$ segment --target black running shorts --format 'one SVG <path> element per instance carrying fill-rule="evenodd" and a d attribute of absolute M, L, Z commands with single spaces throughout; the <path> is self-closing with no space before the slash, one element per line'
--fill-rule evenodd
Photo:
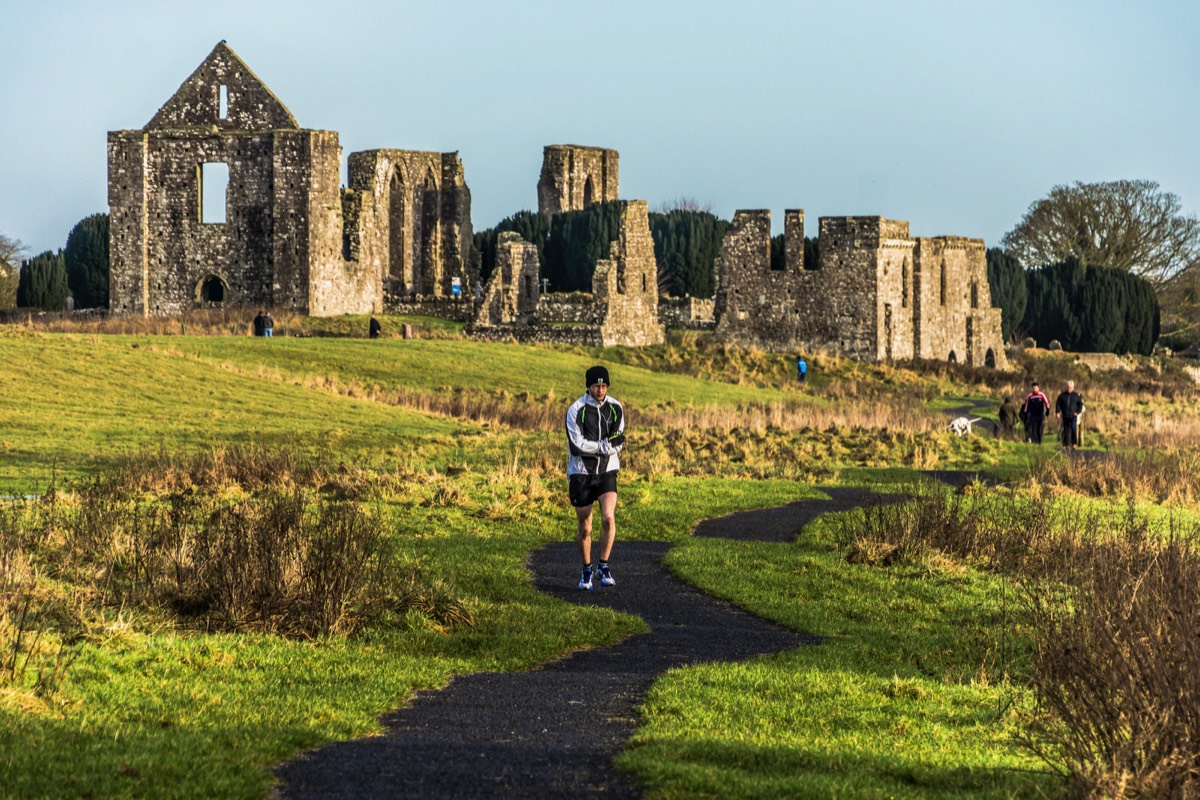
<path fill-rule="evenodd" d="M 573 474 L 569 476 L 569 497 L 573 507 L 585 507 L 590 506 L 602 495 L 610 492 L 617 493 L 617 471 L 613 470 L 599 475 Z"/>

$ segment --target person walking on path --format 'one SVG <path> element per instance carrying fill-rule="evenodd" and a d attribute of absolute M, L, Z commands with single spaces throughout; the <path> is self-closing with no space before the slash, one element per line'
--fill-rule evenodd
<path fill-rule="evenodd" d="M 372 315 L 369 321 L 369 338 L 374 339 L 379 337 L 381 333 L 381 326 L 378 320 Z"/>
<path fill-rule="evenodd" d="M 1079 418 L 1084 408 L 1082 398 L 1075 390 L 1075 382 L 1068 380 L 1063 391 L 1056 400 L 1055 407 L 1055 415 L 1060 421 L 1060 435 L 1063 446 L 1068 450 L 1074 450 L 1079 442 Z"/>
<path fill-rule="evenodd" d="M 1018 416 L 1018 411 L 1016 406 L 1011 397 L 1006 396 L 1003 401 L 999 409 L 999 419 L 1000 425 L 997 433 L 1007 438 L 1012 436 Z"/>
<path fill-rule="evenodd" d="M 798 375 L 798 380 L 802 383 L 806 381 L 806 378 L 808 369 L 807 364 L 803 356 L 799 356 L 796 363 Z"/>
<path fill-rule="evenodd" d="M 617 498 L 617 474 L 620 466 L 619 453 L 623 448 L 625 425 L 623 407 L 616 399 L 606 396 L 610 382 L 607 368 L 596 365 L 585 372 L 586 393 L 571 405 L 565 416 L 569 450 L 568 469 L 569 499 L 576 512 L 577 520 L 576 539 L 582 564 L 578 590 L 593 589 L 592 543 L 591 536 L 594 504 L 599 503 L 602 527 L 598 570 L 601 587 L 615 587 L 616 583 L 608 566 L 616 532 L 615 513 Z"/>
<path fill-rule="evenodd" d="M 1026 441 L 1038 444 L 1042 444 L 1042 439 L 1045 419 L 1050 409 L 1050 405 L 1046 395 L 1042 393 L 1037 382 L 1033 382 L 1030 393 L 1027 397 L 1022 408 L 1025 417 Z"/>

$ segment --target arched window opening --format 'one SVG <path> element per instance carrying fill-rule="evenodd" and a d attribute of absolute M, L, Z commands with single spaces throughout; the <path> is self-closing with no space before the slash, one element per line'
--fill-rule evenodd
<path fill-rule="evenodd" d="M 977 281 L 972 281 L 971 288 L 971 308 L 975 309 L 979 307 L 979 289 Z"/>
<path fill-rule="evenodd" d="M 224 281 L 218 276 L 214 275 L 208 275 L 201 282 L 198 287 L 197 298 L 201 303 L 211 305 L 219 305 L 225 302 L 227 295 L 227 288 Z"/>
<path fill-rule="evenodd" d="M 940 304 L 944 306 L 946 303 L 947 292 L 946 271 L 945 261 L 942 261 L 940 265 Z"/>
<path fill-rule="evenodd" d="M 947 361 L 952 364 L 957 364 L 958 360 L 955 351 L 951 351 L 948 356 Z"/>
<path fill-rule="evenodd" d="M 594 191 L 591 176 L 588 176 L 585 182 L 583 197 L 583 207 L 586 208 L 593 204 Z"/>
<path fill-rule="evenodd" d="M 908 307 L 909 303 L 909 260 L 905 258 L 902 265 L 902 274 L 901 276 L 902 288 L 901 307 Z"/>
<path fill-rule="evenodd" d="M 388 273 L 391 278 L 399 280 L 406 291 L 410 289 L 411 277 L 409 270 L 409 254 L 405 251 L 408 245 L 405 189 L 403 175 L 400 169 L 396 167 L 389 182 L 388 231 Z"/>
<path fill-rule="evenodd" d="M 996 360 L 994 350 L 990 348 L 986 351 L 984 363 L 987 368 L 996 368 Z"/>

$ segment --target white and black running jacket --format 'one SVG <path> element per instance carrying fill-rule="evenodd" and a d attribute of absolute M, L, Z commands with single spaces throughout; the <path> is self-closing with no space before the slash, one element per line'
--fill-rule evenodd
<path fill-rule="evenodd" d="M 625 422 L 623 408 L 619 402 L 609 396 L 600 404 L 589 394 L 585 394 L 572 404 L 566 415 L 566 428 L 569 444 L 568 475 L 582 474 L 597 475 L 617 471 L 620 466 L 618 453 L 623 447 Z"/>

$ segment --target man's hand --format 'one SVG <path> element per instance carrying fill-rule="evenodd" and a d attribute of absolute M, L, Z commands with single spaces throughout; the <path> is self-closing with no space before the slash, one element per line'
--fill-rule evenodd
<path fill-rule="evenodd" d="M 625 439 L 624 433 L 621 433 L 611 437 L 607 440 L 614 450 L 623 446 Z"/>

